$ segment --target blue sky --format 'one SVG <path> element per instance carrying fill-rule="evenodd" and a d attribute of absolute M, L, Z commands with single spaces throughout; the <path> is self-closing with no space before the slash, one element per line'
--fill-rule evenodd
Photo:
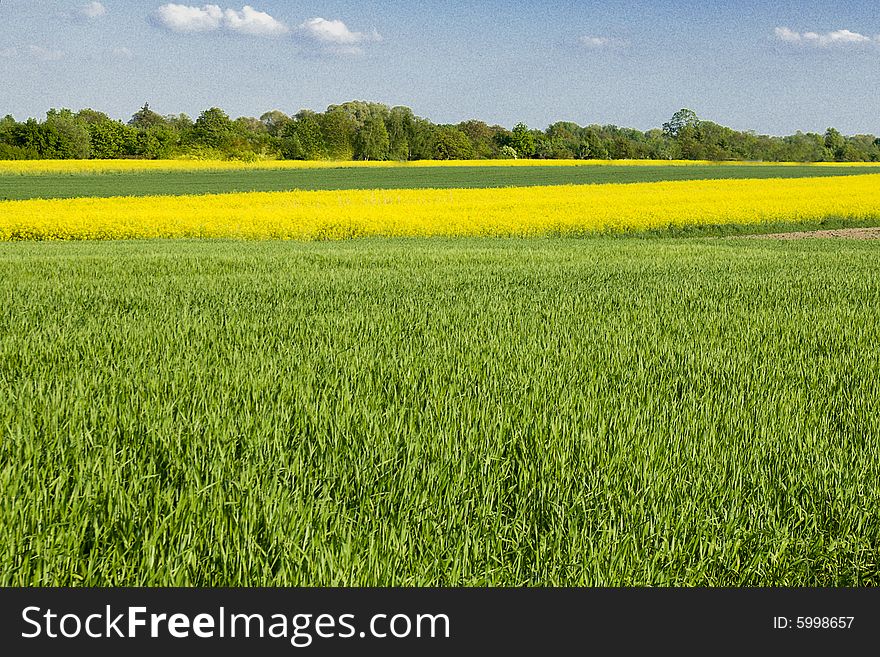
<path fill-rule="evenodd" d="M 298 1 L 252 0 L 253 5 L 128 0 L 64 1 L 4 0 L 0 6 L 0 115 L 42 116 L 49 107 L 93 107 L 125 120 L 146 101 L 161 114 L 184 112 L 194 116 L 207 107 L 221 106 L 234 116 L 256 116 L 275 107 L 291 114 L 302 108 L 322 110 L 329 104 L 358 99 L 405 105 L 436 122 L 456 122 L 474 117 L 508 126 L 520 121 L 541 129 L 556 120 L 615 124 L 642 129 L 660 126 L 678 107 L 690 107 L 704 118 L 737 128 L 772 134 L 823 130 L 833 124 L 845 133 L 880 133 L 880 15 L 874 1 L 829 2 L 732 0 L 720 9 L 703 2 L 656 0 L 490 2 L 367 0 Z"/>

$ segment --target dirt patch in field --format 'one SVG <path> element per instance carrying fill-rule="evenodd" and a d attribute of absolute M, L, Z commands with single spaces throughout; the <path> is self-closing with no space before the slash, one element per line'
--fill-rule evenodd
<path fill-rule="evenodd" d="M 880 239 L 880 227 L 871 227 L 869 228 L 852 228 L 795 232 L 755 235 L 749 235 L 748 238 L 757 239 L 777 239 L 786 240 L 820 238 L 840 238 L 865 240 L 870 239 Z"/>

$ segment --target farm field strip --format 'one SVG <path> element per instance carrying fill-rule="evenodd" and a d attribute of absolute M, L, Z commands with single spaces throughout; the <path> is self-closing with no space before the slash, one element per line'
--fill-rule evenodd
<path fill-rule="evenodd" d="M 438 160 L 392 161 L 349 161 L 327 160 L 312 161 L 290 160 L 266 160 L 251 162 L 232 160 L 159 160 L 119 159 L 115 160 L 0 160 L 0 175 L 31 175 L 49 173 L 88 174 L 100 174 L 114 172 L 129 172 L 239 170 L 264 170 L 329 169 L 344 168 L 367 169 L 457 168 L 484 167 L 494 168 L 601 167 L 709 167 L 764 167 L 775 168 L 798 167 L 826 169 L 880 167 L 880 163 L 846 162 L 765 162 L 741 161 L 661 160 L 564 160 L 509 159 L 505 160 Z"/>
<path fill-rule="evenodd" d="M 183 237 L 226 237 L 256 239 L 340 239 L 371 236 L 517 236 L 603 232 L 632 232 L 691 226 L 816 221 L 831 217 L 862 222 L 880 220 L 880 174 L 803 179 L 722 180 L 491 189 L 457 189 L 308 191 L 165 197 L 63 199 L 0 202 L 0 239 L 93 239 Z"/>
<path fill-rule="evenodd" d="M 692 164 L 688 166 L 661 164 L 631 166 L 616 164 L 573 165 L 473 166 L 464 166 L 362 166 L 310 167 L 154 170 L 91 170 L 60 172 L 4 173 L 0 163 L 0 201 L 45 198 L 182 195 L 303 190 L 468 188 L 481 188 L 652 182 L 680 180 L 795 178 L 855 175 L 880 172 L 879 166 L 762 165 L 756 164 Z"/>
<path fill-rule="evenodd" d="M 880 248 L 877 242 L 537 238 L 320 242 L 183 241 L 0 243 L 0 586 L 563 585 L 878 586 L 880 581 Z"/>

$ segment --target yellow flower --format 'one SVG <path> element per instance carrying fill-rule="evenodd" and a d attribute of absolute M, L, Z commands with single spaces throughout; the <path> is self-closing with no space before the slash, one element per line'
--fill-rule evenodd
<path fill-rule="evenodd" d="M 601 231 L 632 231 L 701 225 L 807 221 L 833 217 L 845 219 L 880 219 L 880 174 L 794 179 L 709 180 L 624 184 L 483 189 L 451 189 L 306 191 L 209 195 L 9 201 L 0 203 L 0 239 L 90 239 L 176 237 L 209 237 L 306 239 L 340 239 L 363 236 L 452 236 L 574 234 Z"/>

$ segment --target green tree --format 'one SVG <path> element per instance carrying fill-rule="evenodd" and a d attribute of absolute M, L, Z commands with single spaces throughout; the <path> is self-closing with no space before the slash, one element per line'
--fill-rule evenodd
<path fill-rule="evenodd" d="M 697 126 L 700 121 L 695 112 L 687 108 L 683 108 L 674 113 L 670 121 L 663 124 L 662 128 L 665 135 L 671 138 L 677 138 L 681 131 L 686 128 L 693 128 Z"/>
<path fill-rule="evenodd" d="M 536 140 L 534 135 L 524 123 L 520 122 L 514 128 L 510 136 L 508 145 L 512 146 L 516 151 L 520 158 L 528 158 L 534 155 L 536 147 Z"/>
<path fill-rule="evenodd" d="M 129 150 L 135 155 L 149 159 L 161 159 L 173 157 L 180 153 L 183 137 L 173 125 L 166 124 L 156 126 L 150 129 L 135 131 L 133 137 L 129 135 Z"/>
<path fill-rule="evenodd" d="M 227 114 L 219 108 L 214 107 L 202 112 L 195 122 L 191 134 L 191 139 L 198 145 L 221 150 L 228 148 L 234 135 L 234 128 L 233 123 Z"/>
<path fill-rule="evenodd" d="M 435 158 L 439 160 L 470 159 L 473 157 L 473 148 L 470 141 L 466 135 L 456 127 L 452 126 L 440 126 L 434 133 L 435 144 L 434 148 L 435 154 Z"/>
<path fill-rule="evenodd" d="M 608 145 L 606 141 L 603 137 L 601 127 L 597 125 L 591 125 L 584 129 L 582 136 L 583 144 L 582 149 L 585 159 L 609 159 L 609 154 Z"/>
<path fill-rule="evenodd" d="M 504 130 L 498 126 L 489 126 L 485 122 L 477 120 L 468 120 L 457 125 L 460 131 L 465 134 L 471 144 L 473 156 L 478 159 L 491 159 L 499 156 L 499 150 L 501 147 L 496 138 L 498 134 Z"/>
<path fill-rule="evenodd" d="M 48 112 L 42 129 L 46 137 L 47 147 L 43 157 L 51 157 L 61 159 L 87 159 L 91 157 L 91 140 L 88 128 L 82 123 L 78 121 L 72 111 L 68 109 L 53 109 Z"/>
<path fill-rule="evenodd" d="M 455 126 L 434 124 L 406 108 L 358 100 L 329 106 L 323 114 L 303 110 L 292 118 L 275 109 L 257 118 L 239 117 L 233 121 L 219 107 L 204 111 L 195 123 L 186 115 L 160 116 L 146 104 L 125 125 L 94 109 L 49 111 L 44 122 L 31 119 L 19 124 L 11 115 L 0 119 L 0 158 L 105 158 L 124 157 L 167 158 L 184 153 L 205 158 L 230 157 L 246 159 L 277 156 L 305 158 L 414 160 L 444 158 L 485 158 L 509 156 L 540 158 L 600 158 L 753 160 L 806 162 L 828 160 L 860 162 L 880 161 L 880 137 L 866 134 L 846 136 L 831 127 L 824 134 L 804 133 L 778 137 L 739 131 L 698 118 L 692 110 L 681 109 L 661 127 L 646 132 L 613 125 L 590 125 L 583 127 L 571 122 L 558 122 L 541 131 L 519 124 L 512 130 L 471 119 Z"/>
<path fill-rule="evenodd" d="M 282 131 L 287 124 L 291 122 L 291 118 L 283 112 L 279 110 L 272 110 L 260 116 L 260 120 L 265 126 L 270 136 L 275 137 L 279 137 Z"/>
<path fill-rule="evenodd" d="M 232 122 L 232 136 L 228 147 L 229 155 L 238 159 L 255 160 L 258 154 L 265 155 L 272 149 L 271 140 L 267 126 L 259 119 L 252 117 L 239 117 Z"/>
<path fill-rule="evenodd" d="M 75 114 L 75 119 L 79 122 L 85 125 L 93 125 L 113 121 L 108 115 L 102 112 L 88 108 L 84 108 Z"/>
<path fill-rule="evenodd" d="M 678 129 L 674 138 L 678 146 L 680 158 L 693 160 L 700 159 L 708 159 L 705 148 L 699 138 L 698 126 L 693 124 L 682 126 Z"/>
<path fill-rule="evenodd" d="M 839 161 L 844 161 L 846 152 L 846 140 L 840 132 L 834 128 L 828 128 L 825 133 L 824 138 L 824 144 L 825 148 L 828 152 L 829 159 L 833 159 Z"/>
<path fill-rule="evenodd" d="M 327 111 L 315 118 L 320 124 L 327 157 L 338 160 L 349 160 L 353 158 L 354 152 L 354 138 L 356 130 L 356 123 L 345 111 L 331 106 Z"/>
<path fill-rule="evenodd" d="M 355 125 L 358 130 L 366 124 L 368 120 L 378 117 L 384 120 L 389 116 L 390 111 L 387 105 L 362 101 L 351 101 L 338 105 L 332 105 L 328 108 L 327 112 L 341 112 L 347 116 Z"/>
<path fill-rule="evenodd" d="M 548 156 L 555 158 L 580 158 L 584 156 L 583 142 L 581 136 L 582 130 L 577 124 L 570 122 L 558 122 L 549 126 L 546 132 L 548 151 Z"/>
<path fill-rule="evenodd" d="M 321 126 L 314 112 L 300 112 L 296 118 L 286 124 L 281 134 L 281 154 L 285 159 L 300 160 L 314 160 L 326 158 L 326 150 Z"/>
<path fill-rule="evenodd" d="M 29 132 L 29 127 L 23 124 L 18 124 L 12 115 L 6 115 L 0 122 L 0 160 L 22 160 L 39 159 L 41 155 L 37 147 L 33 145 L 26 146 L 20 145 L 33 141 L 26 136 Z M 41 142 L 41 133 L 40 126 L 33 121 L 35 143 Z"/>
<path fill-rule="evenodd" d="M 48 144 L 45 134 L 37 120 L 33 118 L 29 118 L 25 122 L 17 124 L 11 128 L 11 138 L 12 144 L 20 148 L 38 153 L 41 158 L 48 149 Z"/>
<path fill-rule="evenodd" d="M 390 146 L 389 136 L 383 120 L 380 116 L 369 116 L 363 126 L 355 135 L 354 144 L 354 159 L 359 160 L 386 160 L 389 154 Z"/>
<path fill-rule="evenodd" d="M 430 160 L 435 158 L 436 154 L 434 137 L 437 127 L 429 121 L 422 118 L 416 117 L 410 127 L 408 141 L 411 160 Z"/>
<path fill-rule="evenodd" d="M 149 103 L 145 103 L 143 107 L 131 117 L 128 124 L 133 127 L 146 130 L 164 124 L 165 120 L 162 116 L 150 109 Z"/>
<path fill-rule="evenodd" d="M 1 119 L 0 120 L 0 139 L 4 138 L 9 134 L 11 130 L 17 123 L 15 119 L 11 114 L 8 114 Z"/>
<path fill-rule="evenodd" d="M 410 159 L 411 154 L 409 141 L 415 119 L 411 109 L 405 107 L 393 107 L 385 120 L 386 128 L 389 138 L 389 150 L 388 159 L 399 161 L 405 161 Z"/>
<path fill-rule="evenodd" d="M 785 161 L 804 162 L 819 161 L 826 158 L 824 140 L 823 136 L 816 133 L 803 133 L 799 131 L 792 135 L 769 142 L 774 148 L 771 152 L 767 145 L 761 155 L 767 154 L 766 159 Z"/>
<path fill-rule="evenodd" d="M 506 146 L 501 147 L 497 156 L 501 159 L 518 159 L 518 157 L 516 149 L 509 145 L 504 145 Z"/>
<path fill-rule="evenodd" d="M 136 142 L 136 130 L 117 121 L 108 120 L 90 123 L 88 127 L 90 133 L 92 149 L 92 156 L 97 159 L 114 159 L 134 154 L 131 145 Z"/>

